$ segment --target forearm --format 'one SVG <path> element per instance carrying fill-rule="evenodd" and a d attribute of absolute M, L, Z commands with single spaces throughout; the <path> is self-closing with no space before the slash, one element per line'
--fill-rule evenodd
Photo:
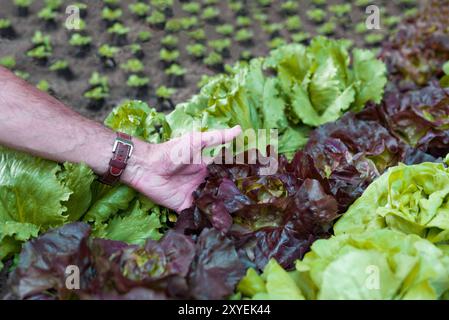
<path fill-rule="evenodd" d="M 0 144 L 15 149 L 20 150 L 44 158 L 60 162 L 68 161 L 77 163 L 84 162 L 93 169 L 96 173 L 101 174 L 107 170 L 115 135 L 113 131 L 96 122 L 83 117 L 72 110 L 54 98 L 26 83 L 7 70 L 0 67 Z M 146 145 L 138 141 L 136 151 L 136 157 L 141 156 L 140 144 Z M 132 179 L 130 175 L 134 169 L 132 167 L 124 178 Z"/>

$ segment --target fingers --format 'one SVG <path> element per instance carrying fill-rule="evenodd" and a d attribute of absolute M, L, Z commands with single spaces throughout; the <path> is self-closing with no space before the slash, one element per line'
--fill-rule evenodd
<path fill-rule="evenodd" d="M 236 126 L 229 129 L 219 130 L 215 130 L 201 133 L 201 142 L 202 148 L 217 146 L 231 141 L 239 135 L 241 134 L 242 130 L 240 126 Z"/>

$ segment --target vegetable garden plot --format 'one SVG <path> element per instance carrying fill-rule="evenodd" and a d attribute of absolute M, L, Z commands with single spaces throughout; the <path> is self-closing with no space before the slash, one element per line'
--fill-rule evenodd
<path fill-rule="evenodd" d="M 245 128 L 279 128 L 281 156 L 269 152 L 264 156 L 277 158 L 278 171 L 270 175 L 261 174 L 265 161 L 253 164 L 209 165 L 207 180 L 196 191 L 193 205 L 178 215 L 158 206 L 125 186 L 106 188 L 94 180 L 92 171 L 83 165 L 57 164 L 1 148 L 0 203 L 0 256 L 5 262 L 15 257 L 6 288 L 7 299 L 103 299 L 114 298 L 131 299 L 184 298 L 207 299 L 247 298 L 262 299 L 445 299 L 449 297 L 447 200 L 448 160 L 449 147 L 447 119 L 449 112 L 449 89 L 447 85 L 449 40 L 447 1 L 433 1 L 415 17 L 404 20 L 397 28 L 402 36 L 383 42 L 379 60 L 373 52 L 351 46 L 347 41 L 315 36 L 308 44 L 292 44 L 276 48 L 246 64 L 238 63 L 224 74 L 211 78 L 201 91 L 168 113 L 161 113 L 141 101 L 129 101 L 114 109 L 105 120 L 105 125 L 155 143 L 181 135 L 197 119 L 201 130 L 241 125 Z M 65 287 L 64 265 L 69 261 L 82 269 L 81 290 L 74 292 Z M 15 197 L 7 190 L 13 186 L 27 209 L 18 217 Z M 379 272 L 382 281 L 366 283 L 366 268 Z M 419 50 L 426 30 L 436 31 L 424 50 Z M 406 67 L 417 63 L 422 76 L 415 78 Z M 46 181 L 38 196 L 33 191 L 34 181 Z M 34 215 L 45 207 L 45 214 Z M 126 68 L 139 67 L 130 62 Z M 42 261 L 37 269 L 35 261 Z"/>
<path fill-rule="evenodd" d="M 237 61 L 265 55 L 270 51 L 286 43 L 308 43 L 313 36 L 320 35 L 351 39 L 359 47 L 379 48 L 381 40 L 393 31 L 402 14 L 411 15 L 416 11 L 417 2 L 408 0 L 387 1 L 379 0 L 372 2 L 380 6 L 383 28 L 379 30 L 366 30 L 365 25 L 367 1 L 330 1 L 308 0 L 303 2 L 280 0 L 233 0 L 229 1 L 203 0 L 180 1 L 176 0 L 122 1 L 83 1 L 79 3 L 81 19 L 78 30 L 66 30 L 65 23 L 73 24 L 73 20 L 66 13 L 66 7 L 75 3 L 62 0 L 0 0 L 0 64 L 7 66 L 38 87 L 55 95 L 87 116 L 103 121 L 112 108 L 126 98 L 138 98 L 146 101 L 160 111 L 170 111 L 174 105 L 185 101 L 198 91 L 198 86 L 207 83 L 208 76 L 223 72 Z"/>

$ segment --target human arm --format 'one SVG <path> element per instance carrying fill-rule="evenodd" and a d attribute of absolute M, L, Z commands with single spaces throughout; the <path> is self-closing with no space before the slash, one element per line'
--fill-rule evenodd
<path fill-rule="evenodd" d="M 98 174 L 102 174 L 107 170 L 112 148 L 115 138 L 115 133 L 101 124 L 80 115 L 56 99 L 30 85 L 6 69 L 0 67 L 0 145 L 2 145 L 47 159 L 59 162 L 84 162 Z M 231 140 L 240 133 L 240 128 L 236 128 L 204 134 L 193 133 L 162 144 L 150 144 L 135 138 L 133 140 L 135 146 L 134 151 L 122 176 L 122 182 L 134 188 L 156 202 L 172 209 L 179 211 L 189 206 L 192 201 L 192 193 L 206 176 L 206 165 L 204 161 L 196 164 L 175 162 L 169 153 L 178 146 L 187 147 L 192 154 L 198 154 L 205 147 L 222 143 Z"/>

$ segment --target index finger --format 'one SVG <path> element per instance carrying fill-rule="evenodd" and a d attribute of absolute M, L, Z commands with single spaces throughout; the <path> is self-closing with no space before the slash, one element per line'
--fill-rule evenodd
<path fill-rule="evenodd" d="M 240 135 L 242 131 L 241 127 L 237 125 L 233 128 L 221 130 L 215 130 L 201 133 L 201 142 L 202 148 L 217 146 L 231 141 L 239 135 Z"/>

